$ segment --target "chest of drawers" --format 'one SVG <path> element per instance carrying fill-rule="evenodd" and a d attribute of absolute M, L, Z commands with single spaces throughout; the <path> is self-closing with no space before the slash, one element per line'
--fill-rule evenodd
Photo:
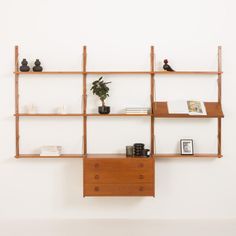
<path fill-rule="evenodd" d="M 89 157 L 91 158 L 84 158 L 84 196 L 154 196 L 154 158 L 97 158 Z"/>

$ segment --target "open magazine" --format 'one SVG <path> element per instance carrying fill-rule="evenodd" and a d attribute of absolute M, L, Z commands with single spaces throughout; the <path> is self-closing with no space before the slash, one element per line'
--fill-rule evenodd
<path fill-rule="evenodd" d="M 207 115 L 206 110 L 204 103 L 205 102 L 200 101 L 196 101 L 191 100 L 187 101 L 170 101 L 167 103 L 168 107 L 168 113 L 171 114 L 181 114 L 198 115 Z"/>

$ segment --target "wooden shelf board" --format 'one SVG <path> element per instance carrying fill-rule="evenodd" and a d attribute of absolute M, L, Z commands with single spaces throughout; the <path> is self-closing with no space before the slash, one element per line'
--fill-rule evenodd
<path fill-rule="evenodd" d="M 31 72 L 23 72 L 17 71 L 19 72 L 14 72 L 15 74 L 22 75 L 46 75 L 53 74 L 51 75 L 55 74 L 53 75 L 68 74 L 83 74 L 83 72 L 81 71 L 49 71 L 35 72 L 29 71 Z"/>
<path fill-rule="evenodd" d="M 19 158 L 83 158 L 83 155 L 81 154 L 63 154 L 60 156 L 41 156 L 38 154 L 21 154 L 17 156 L 14 157 Z"/>
<path fill-rule="evenodd" d="M 35 114 L 23 113 L 18 113 L 20 114 L 15 114 L 15 116 L 20 116 L 33 117 L 31 116 L 36 117 L 38 117 L 47 116 L 45 117 L 50 116 L 57 116 L 61 117 L 61 116 L 65 117 L 63 116 L 70 116 L 68 117 L 73 116 L 85 116 L 82 114 L 72 113 L 68 114 L 70 113 L 65 114 L 47 113 L 39 113 Z"/>
<path fill-rule="evenodd" d="M 146 157 L 126 157 L 126 154 L 89 154 L 85 155 L 81 154 L 63 154 L 60 156 L 40 156 L 40 154 L 21 154 L 17 156 L 14 157 L 19 158 L 85 158 L 83 157 L 92 158 L 140 158 L 138 159 L 142 158 L 146 159 Z"/>
<path fill-rule="evenodd" d="M 179 114 L 169 114 L 168 111 L 167 102 L 154 102 L 153 110 L 154 116 L 154 117 L 159 118 L 220 118 L 218 117 L 223 118 L 224 116 L 222 111 L 221 104 L 220 104 L 216 102 L 206 102 L 204 103 L 206 108 L 207 115 L 197 115 Z"/>
<path fill-rule="evenodd" d="M 85 73 L 90 74 L 149 74 L 152 72 L 148 71 L 88 71 Z"/>
<path fill-rule="evenodd" d="M 141 158 L 146 159 L 148 158 L 146 157 L 126 157 L 126 154 L 89 154 L 85 155 L 85 157 L 90 158 L 126 158 L 130 159 L 134 158 L 143 159 Z"/>
<path fill-rule="evenodd" d="M 24 113 L 15 114 L 15 116 L 16 116 L 37 117 L 57 116 L 61 117 L 68 116 L 66 117 L 75 116 L 94 116 L 111 117 L 142 117 L 151 116 L 151 114 L 124 114 L 120 113 L 106 114 L 98 114 L 94 113 L 88 114 L 82 114 L 70 113 L 65 114 L 43 113 L 32 114 Z"/>
<path fill-rule="evenodd" d="M 174 72 L 168 71 L 155 71 L 155 74 L 164 74 L 168 75 L 173 74 L 188 74 L 203 75 L 216 75 L 221 74 L 224 72 L 212 71 L 172 71 Z"/>
<path fill-rule="evenodd" d="M 146 159 L 146 157 L 126 157 L 126 154 L 89 154 L 85 155 L 79 154 L 64 154 L 60 156 L 41 156 L 38 154 L 21 154 L 15 157 L 18 158 L 81 158 L 85 157 L 90 158 L 131 158 L 136 158 L 140 159 L 142 158 Z M 152 157 L 157 158 L 218 158 L 222 157 L 222 155 L 207 153 L 200 153 L 202 154 L 197 153 L 199 154 L 190 155 L 172 154 L 156 154 Z"/>
<path fill-rule="evenodd" d="M 106 114 L 108 115 L 104 114 L 106 115 L 100 114 L 87 114 L 87 116 L 151 116 L 151 114 L 126 114 L 118 113 L 115 113 L 111 114 Z"/>
<path fill-rule="evenodd" d="M 193 155 L 182 155 L 177 153 L 175 154 L 156 154 L 155 153 L 154 158 L 218 158 L 222 157 L 222 155 L 207 153 L 197 153 Z"/>
<path fill-rule="evenodd" d="M 86 72 L 80 71 L 49 71 L 35 72 L 31 71 L 27 72 L 22 72 L 18 71 L 13 73 L 20 75 L 42 75 L 53 74 L 57 75 L 64 74 L 164 74 L 168 75 L 172 74 L 192 74 L 199 75 L 197 74 L 204 75 L 216 75 L 221 74 L 224 72 L 212 71 L 172 71 L 174 72 L 166 71 L 153 71 L 155 72 L 147 71 L 84 71 Z"/>

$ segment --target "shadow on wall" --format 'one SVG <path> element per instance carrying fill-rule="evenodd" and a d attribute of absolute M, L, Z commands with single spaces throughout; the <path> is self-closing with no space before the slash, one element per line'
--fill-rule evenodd
<path fill-rule="evenodd" d="M 89 197 L 83 198 L 83 160 L 72 160 L 72 161 L 66 162 L 63 166 L 63 172 L 62 176 L 61 183 L 60 195 L 63 196 L 62 203 L 66 208 L 71 207 L 78 207 L 82 206 L 88 208 L 103 208 L 105 207 L 114 209 L 114 206 L 123 208 L 135 206 L 141 202 L 147 199 L 155 200 L 151 197 L 145 198 L 147 197 Z M 156 159 L 156 170 L 155 181 L 156 195 L 159 194 L 157 190 L 161 188 L 163 193 L 167 194 L 172 193 L 173 185 L 175 185 L 175 179 L 172 171 L 177 164 L 181 168 L 187 165 L 191 166 L 194 161 L 194 166 L 199 166 L 199 168 L 209 168 L 209 164 L 210 165 L 219 159 L 207 159 L 209 158 L 195 159 L 178 159 L 174 160 L 164 159 Z M 158 175 L 161 176 L 161 180 L 159 181 Z M 190 174 L 188 170 L 186 170 L 188 176 Z M 160 164 L 161 168 L 158 168 Z M 93 204 L 98 203 L 100 204 Z"/>
<path fill-rule="evenodd" d="M 74 161 L 66 163 L 63 171 L 64 175 L 61 181 L 61 196 L 64 196 L 63 201 L 64 207 L 78 207 L 82 205 L 87 208 L 88 207 L 94 208 L 95 207 L 104 208 L 104 205 L 109 208 L 110 207 L 114 209 L 114 203 L 116 208 L 120 206 L 125 207 L 136 205 L 146 198 L 140 197 L 87 197 L 83 197 L 83 160 L 79 160 L 75 163 Z M 99 202 L 99 204 L 92 204 Z"/>

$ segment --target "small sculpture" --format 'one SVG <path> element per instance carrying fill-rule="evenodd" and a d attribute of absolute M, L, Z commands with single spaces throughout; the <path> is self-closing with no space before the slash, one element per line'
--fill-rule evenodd
<path fill-rule="evenodd" d="M 28 65 L 28 61 L 25 59 L 23 59 L 21 63 L 22 65 L 20 67 L 20 71 L 22 72 L 26 72 L 30 71 L 30 67 Z"/>
<path fill-rule="evenodd" d="M 38 58 L 37 60 L 36 58 L 35 64 L 34 62 L 35 66 L 33 67 L 33 71 L 36 72 L 42 72 L 43 68 L 42 69 L 41 63 Z"/>
<path fill-rule="evenodd" d="M 58 114 L 66 114 L 66 106 L 64 105 L 57 107 L 56 111 L 57 111 Z"/>
<path fill-rule="evenodd" d="M 25 108 L 26 113 L 31 114 L 36 114 L 38 109 L 37 110 L 37 106 L 33 104 L 28 104 L 30 105 L 26 105 Z"/>
<path fill-rule="evenodd" d="M 170 67 L 172 66 L 168 65 L 168 61 L 166 58 L 164 61 L 163 69 L 167 71 L 175 71 Z"/>

